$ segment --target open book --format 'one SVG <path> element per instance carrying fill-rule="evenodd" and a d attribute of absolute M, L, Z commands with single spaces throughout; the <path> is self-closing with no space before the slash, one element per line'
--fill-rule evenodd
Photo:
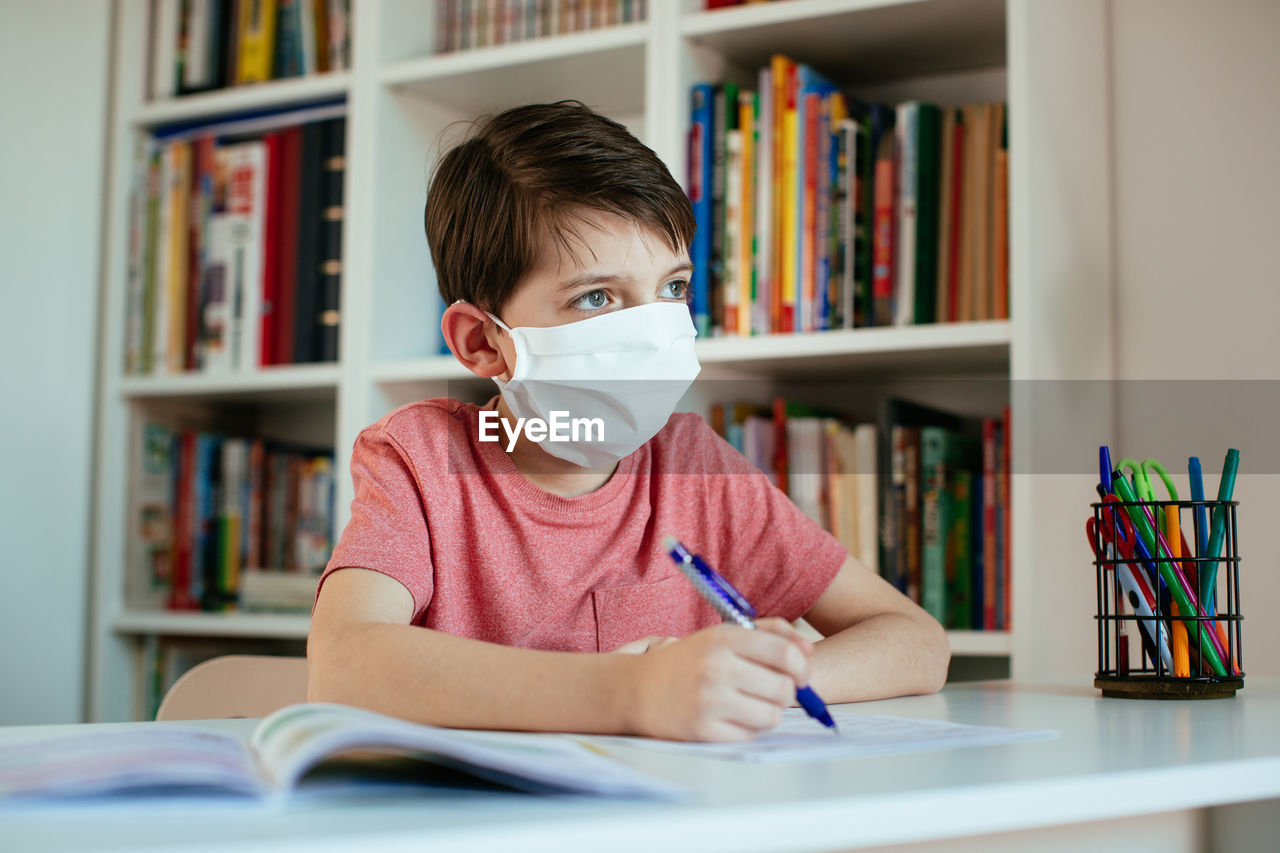
<path fill-rule="evenodd" d="M 339 764 L 358 779 L 362 765 L 370 773 L 391 763 L 441 766 L 492 782 L 531 791 L 679 799 L 689 793 L 681 787 L 649 775 L 591 749 L 574 736 L 449 729 L 420 725 L 344 705 L 316 703 L 288 706 L 259 721 L 247 743 L 236 735 L 195 726 L 166 724 L 68 734 L 0 747 L 0 802 L 13 796 L 54 797 L 187 789 L 266 797 L 292 792 L 310 772 Z"/>

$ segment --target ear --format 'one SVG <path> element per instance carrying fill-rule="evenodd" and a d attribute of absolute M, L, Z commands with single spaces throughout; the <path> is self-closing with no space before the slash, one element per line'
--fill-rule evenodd
<path fill-rule="evenodd" d="M 459 362 L 475 375 L 486 378 L 509 374 L 509 367 L 508 358 L 498 343 L 498 338 L 507 336 L 488 316 L 485 312 L 476 306 L 465 302 L 456 302 L 446 308 L 441 319 L 441 329 L 444 340 Z"/>

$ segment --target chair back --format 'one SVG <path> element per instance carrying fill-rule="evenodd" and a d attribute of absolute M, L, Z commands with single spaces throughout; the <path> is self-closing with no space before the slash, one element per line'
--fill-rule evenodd
<path fill-rule="evenodd" d="M 262 717 L 288 705 L 307 701 L 307 658 L 257 655 L 225 655 L 202 662 L 179 677 L 167 692 L 156 714 L 156 721 Z"/>

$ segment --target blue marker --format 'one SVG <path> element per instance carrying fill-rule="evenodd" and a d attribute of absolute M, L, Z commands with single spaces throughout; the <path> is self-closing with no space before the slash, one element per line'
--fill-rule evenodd
<path fill-rule="evenodd" d="M 711 605 L 724 620 L 752 630 L 756 627 L 754 621 L 756 610 L 730 583 L 698 556 L 690 553 L 682 544 L 672 537 L 666 537 L 663 544 L 664 548 L 703 598 Z M 825 704 L 812 688 L 806 685 L 798 688 L 796 692 L 797 701 L 808 715 L 834 731 L 837 725 L 830 715 Z"/>
<path fill-rule="evenodd" d="M 1101 445 L 1099 449 L 1099 461 L 1100 483 L 1104 495 L 1112 492 L 1112 483 L 1113 471 L 1109 449 L 1108 445 Z"/>

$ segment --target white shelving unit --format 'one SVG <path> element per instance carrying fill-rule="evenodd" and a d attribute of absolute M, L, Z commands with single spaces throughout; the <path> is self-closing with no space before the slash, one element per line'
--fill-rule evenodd
<path fill-rule="evenodd" d="M 1012 321 L 701 341 L 698 352 L 708 376 L 752 379 L 765 386 L 798 378 L 880 380 L 971 378 L 1008 380 L 1015 427 L 1012 548 L 1013 630 L 1007 633 L 952 632 L 956 655 L 1007 659 L 1015 675 L 1035 675 L 1047 647 L 1066 635 L 1092 637 L 1091 610 L 1064 613 L 1058 601 L 1079 598 L 1080 572 L 1086 600 L 1092 595 L 1092 575 L 1074 561 L 1068 536 L 1041 533 L 1061 512 L 1081 517 L 1089 495 L 1068 494 L 1036 473 L 1037 431 L 1046 416 L 1021 390 L 1031 380 L 1108 378 L 1112 335 L 1108 124 L 1104 70 L 1079 60 L 1105 43 L 1105 0 L 1042 5 L 1023 0 L 792 0 L 707 13 L 697 0 L 650 0 L 648 22 L 448 55 L 431 56 L 434 4 L 412 0 L 353 0 L 352 70 L 151 104 L 143 103 L 148 0 L 120 0 L 117 15 L 104 306 L 92 610 L 91 718 L 116 721 L 133 716 L 138 643 L 147 636 L 297 639 L 306 635 L 307 617 L 129 611 L 123 598 L 130 419 L 151 407 L 178 407 L 189 416 L 216 416 L 227 403 L 261 407 L 263 422 L 333 443 L 338 473 L 336 535 L 348 521 L 350 449 L 360 429 L 405 401 L 440 394 L 468 375 L 451 359 L 437 356 L 438 301 L 421 220 L 430 165 L 463 131 L 458 124 L 488 111 L 525 102 L 577 98 L 625 124 L 660 155 L 678 178 L 684 178 L 688 88 L 699 80 L 733 79 L 754 87 L 754 74 L 774 51 L 811 63 L 853 91 L 890 100 L 912 96 L 954 102 L 999 98 L 1009 101 Z M 165 122 L 209 118 L 249 108 L 319 101 L 337 96 L 348 100 L 340 360 L 337 364 L 264 369 L 239 377 L 125 377 L 122 372 L 129 194 L 135 136 Z M 1052 412 L 1058 430 L 1110 428 L 1110 410 Z"/>

